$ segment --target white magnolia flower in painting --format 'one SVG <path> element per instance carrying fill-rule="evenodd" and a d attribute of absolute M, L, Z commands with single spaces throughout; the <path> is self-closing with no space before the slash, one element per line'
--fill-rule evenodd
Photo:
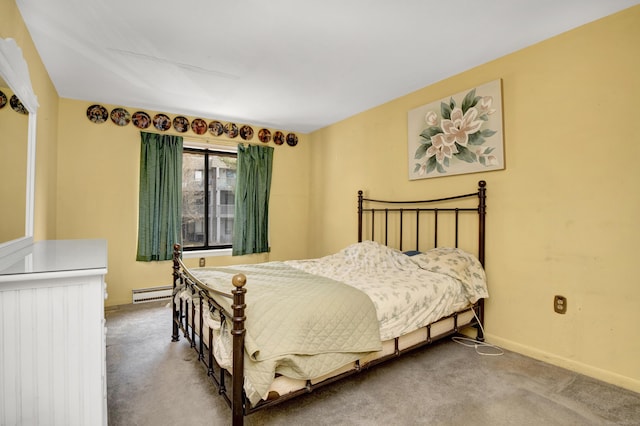
<path fill-rule="evenodd" d="M 435 126 L 437 123 L 438 118 L 437 115 L 434 111 L 429 111 L 425 116 L 425 120 L 428 125 L 431 126 Z"/>
<path fill-rule="evenodd" d="M 470 108 L 464 115 L 460 108 L 456 107 L 452 111 L 449 119 L 443 119 L 441 125 L 445 135 L 445 139 L 451 144 L 455 142 L 462 146 L 467 146 L 469 135 L 478 132 L 484 121 L 476 120 L 478 113 L 476 108 Z"/>
<path fill-rule="evenodd" d="M 453 140 L 448 140 L 445 134 L 440 133 L 432 137 L 432 145 L 427 149 L 426 154 L 428 158 L 435 155 L 438 163 L 443 164 L 445 158 L 452 158 L 453 154 L 459 152 Z"/>
<path fill-rule="evenodd" d="M 498 161 L 497 156 L 489 154 L 485 154 L 489 151 L 492 151 L 488 148 L 484 148 L 486 149 L 478 149 L 476 150 L 476 154 L 478 158 L 484 158 L 484 165 L 487 166 L 491 166 L 498 165 Z"/>
<path fill-rule="evenodd" d="M 413 169 L 413 173 L 420 176 L 432 173 L 447 173 L 447 169 L 451 167 L 460 168 L 461 163 L 477 163 L 481 166 L 490 167 L 499 165 L 501 160 L 493 151 L 497 149 L 492 142 L 486 143 L 489 138 L 498 132 L 492 129 L 495 120 L 491 120 L 489 116 L 495 113 L 497 109 L 492 108 L 495 96 L 476 96 L 476 89 L 471 89 L 460 102 L 452 97 L 447 101 L 441 100 L 439 112 L 434 103 L 424 107 L 424 122 L 427 126 L 422 128 L 419 134 L 420 144 L 416 149 L 414 156 L 415 162 Z"/>
<path fill-rule="evenodd" d="M 478 105 L 479 111 L 480 109 L 480 115 L 485 114 L 489 115 L 494 113 L 496 109 L 491 109 L 492 103 L 493 98 L 490 96 L 485 96 L 479 101 Z"/>

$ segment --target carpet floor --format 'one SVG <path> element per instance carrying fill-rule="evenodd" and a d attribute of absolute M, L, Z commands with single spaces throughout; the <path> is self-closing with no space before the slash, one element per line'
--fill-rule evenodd
<path fill-rule="evenodd" d="M 246 417 L 245 425 L 493 425 L 563 425 L 640 425 L 640 394 L 633 392 L 508 351 L 501 356 L 480 356 L 473 350 L 448 339 L 424 350 L 419 350 L 293 400 Z M 113 307 L 106 310 L 107 331 L 107 386 L 109 426 L 177 425 L 230 425 L 230 409 L 218 393 L 185 338 L 171 343 L 171 310 L 166 301 Z"/>

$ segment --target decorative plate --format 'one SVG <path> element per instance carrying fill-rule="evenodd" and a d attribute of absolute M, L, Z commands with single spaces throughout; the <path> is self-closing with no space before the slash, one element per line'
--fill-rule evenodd
<path fill-rule="evenodd" d="M 228 123 L 224 125 L 224 132 L 228 138 L 234 138 L 238 136 L 238 128 L 236 124 L 234 123 Z"/>
<path fill-rule="evenodd" d="M 154 126 L 157 130 L 164 131 L 168 130 L 171 126 L 171 121 L 170 119 L 167 115 L 163 114 L 158 114 L 154 116 L 153 121 Z"/>
<path fill-rule="evenodd" d="M 271 132 L 267 129 L 264 128 L 259 130 L 258 135 L 259 140 L 264 143 L 268 143 L 271 139 Z"/>
<path fill-rule="evenodd" d="M 133 124 L 138 128 L 141 129 L 145 129 L 149 127 L 151 123 L 151 119 L 149 115 L 145 112 L 141 111 L 137 111 L 139 112 L 134 113 L 132 117 Z"/>
<path fill-rule="evenodd" d="M 1 91 L 0 92 L 0 109 L 2 109 L 7 103 L 7 98 L 5 94 Z"/>
<path fill-rule="evenodd" d="M 28 112 L 24 106 L 15 94 L 10 98 L 10 105 L 14 111 L 19 113 L 22 114 L 28 115 Z"/>
<path fill-rule="evenodd" d="M 244 140 L 250 140 L 253 138 L 254 134 L 253 128 L 247 125 L 243 125 L 239 130 L 241 138 Z"/>
<path fill-rule="evenodd" d="M 208 127 L 211 134 L 215 136 L 219 136 L 222 135 L 223 131 L 224 131 L 222 123 L 218 121 L 213 121 L 211 122 L 210 122 Z"/>
<path fill-rule="evenodd" d="M 97 124 L 105 122 L 108 118 L 109 114 L 106 108 L 100 105 L 93 105 L 87 108 L 87 116 L 89 120 Z"/>
<path fill-rule="evenodd" d="M 207 130 L 207 124 L 203 119 L 197 118 L 192 121 L 191 126 L 191 128 L 195 134 L 201 135 L 205 134 Z"/>
<path fill-rule="evenodd" d="M 284 134 L 280 131 L 276 131 L 273 136 L 273 140 L 276 145 L 282 145 L 284 142 L 285 138 Z"/>
<path fill-rule="evenodd" d="M 186 132 L 189 128 L 189 121 L 186 117 L 182 116 L 178 116 L 173 119 L 173 126 L 176 131 L 182 133 Z"/>
<path fill-rule="evenodd" d="M 110 117 L 113 123 L 119 126 L 124 126 L 129 124 L 131 120 L 130 113 L 126 109 L 122 108 L 116 108 L 111 111 Z"/>
<path fill-rule="evenodd" d="M 293 133 L 288 133 L 286 139 L 287 144 L 290 146 L 296 146 L 298 142 L 298 137 Z"/>

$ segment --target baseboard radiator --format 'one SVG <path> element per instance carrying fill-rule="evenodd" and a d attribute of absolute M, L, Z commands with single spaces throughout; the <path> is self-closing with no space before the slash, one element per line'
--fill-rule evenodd
<path fill-rule="evenodd" d="M 144 303 L 163 300 L 170 300 L 172 296 L 172 286 L 161 286 L 157 287 L 140 289 L 134 289 L 132 293 L 133 304 Z"/>

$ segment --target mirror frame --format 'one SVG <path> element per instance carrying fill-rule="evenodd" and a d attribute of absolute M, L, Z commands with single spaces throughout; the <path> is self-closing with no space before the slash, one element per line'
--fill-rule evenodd
<path fill-rule="evenodd" d="M 9 87 L 20 100 L 29 113 L 28 124 L 27 159 L 27 169 L 25 223 L 25 231 L 24 236 L 7 242 L 0 243 L 0 257 L 7 255 L 33 243 L 34 223 L 35 177 L 36 122 L 36 117 L 38 102 L 32 87 L 27 64 L 20 48 L 13 38 L 0 38 L 0 74 Z"/>

